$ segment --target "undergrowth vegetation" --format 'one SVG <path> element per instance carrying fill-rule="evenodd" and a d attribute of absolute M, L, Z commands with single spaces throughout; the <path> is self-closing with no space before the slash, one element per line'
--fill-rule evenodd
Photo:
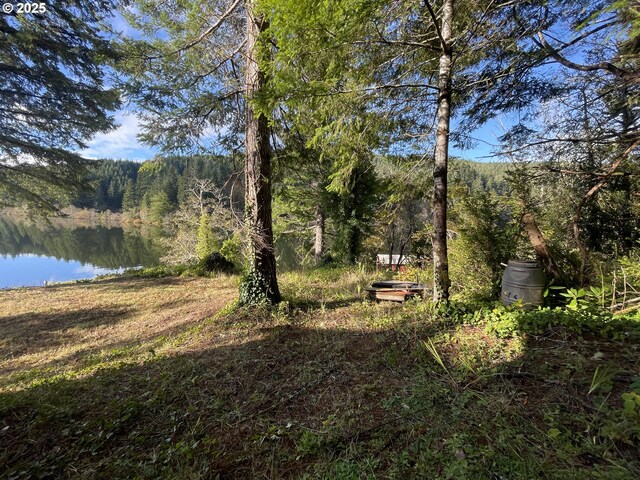
<path fill-rule="evenodd" d="M 452 301 L 447 308 L 419 299 L 400 304 L 367 302 L 364 289 L 373 276 L 363 269 L 330 268 L 282 275 L 281 286 L 285 301 L 276 307 L 240 307 L 234 297 L 236 278 L 154 279 L 127 277 L 77 285 L 0 292 L 0 327 L 4 359 L 0 364 L 0 475 L 4 478 L 328 478 L 427 478 L 474 479 L 589 478 L 628 479 L 640 476 L 640 370 L 638 340 L 640 322 L 635 315 L 613 315 L 590 303 L 526 310 L 477 301 Z M 207 293 L 208 302 L 197 299 Z"/>

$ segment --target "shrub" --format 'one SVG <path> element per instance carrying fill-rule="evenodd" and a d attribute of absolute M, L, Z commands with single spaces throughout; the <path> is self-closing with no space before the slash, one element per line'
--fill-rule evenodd
<path fill-rule="evenodd" d="M 217 252 L 213 252 L 200 260 L 197 265 L 197 270 L 204 273 L 217 272 L 229 273 L 233 272 L 234 268 L 234 264 L 225 258 L 224 256 Z"/>
<path fill-rule="evenodd" d="M 220 254 L 227 260 L 234 263 L 240 263 L 240 256 L 242 244 L 242 239 L 240 236 L 239 232 L 235 232 L 232 236 L 223 241 L 220 250 Z"/>
<path fill-rule="evenodd" d="M 637 341 L 640 337 L 640 321 L 636 318 L 629 316 L 617 316 L 605 311 L 599 311 L 591 309 L 580 309 L 540 307 L 534 310 L 527 310 L 510 307 L 498 307 L 491 309 L 486 308 L 469 315 L 469 321 L 487 320 L 486 330 L 500 337 L 509 337 L 521 333 L 527 333 L 540 334 L 552 327 L 562 327 L 581 335 L 588 334 L 620 340 Z"/>
<path fill-rule="evenodd" d="M 199 227 L 197 233 L 196 253 L 201 262 L 206 260 L 210 257 L 217 246 L 217 241 L 213 232 L 211 216 L 205 213 L 200 216 Z M 211 269 L 206 271 L 212 271 Z"/>
<path fill-rule="evenodd" d="M 515 255 L 518 226 L 514 219 L 511 211 L 503 199 L 489 193 L 474 193 L 464 197 L 456 212 L 459 217 L 459 236 L 450 243 L 450 264 L 452 281 L 459 291 L 466 295 L 473 295 L 477 297 L 496 298 L 500 291 L 500 286 L 503 269 L 501 263 L 505 263 Z"/>

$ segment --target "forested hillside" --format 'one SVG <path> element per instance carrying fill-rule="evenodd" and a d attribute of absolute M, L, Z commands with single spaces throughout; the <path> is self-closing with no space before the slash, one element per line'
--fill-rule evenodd
<path fill-rule="evenodd" d="M 180 157 L 176 156 L 154 158 L 142 163 L 133 161 L 104 159 L 92 161 L 86 179 L 91 188 L 71 200 L 71 204 L 77 207 L 93 209 L 100 211 L 110 210 L 114 212 L 147 210 L 155 212 L 156 218 L 160 218 L 162 212 L 166 213 L 177 208 L 181 200 L 185 199 L 188 180 L 198 178 L 210 178 L 221 188 L 225 188 L 227 192 L 231 192 L 231 183 L 238 178 L 240 167 L 231 159 L 223 157 L 203 156 Z"/>
<path fill-rule="evenodd" d="M 237 162 L 225 157 L 195 156 L 193 157 L 160 157 L 144 162 L 104 159 L 92 161 L 89 174 L 86 178 L 92 189 L 84 192 L 71 200 L 73 206 L 101 211 L 109 210 L 113 212 L 134 211 L 143 207 L 148 209 L 152 203 L 166 200 L 166 206 L 171 209 L 176 209 L 185 195 L 186 184 L 190 178 L 211 178 L 220 188 L 225 187 L 229 193 L 231 182 L 243 182 L 239 174 Z M 451 178 L 475 191 L 490 191 L 504 193 L 506 187 L 504 182 L 509 163 L 501 162 L 476 162 L 453 159 Z M 159 199 L 157 193 L 167 193 L 167 198 Z M 401 170 L 393 173 L 402 175 Z"/>

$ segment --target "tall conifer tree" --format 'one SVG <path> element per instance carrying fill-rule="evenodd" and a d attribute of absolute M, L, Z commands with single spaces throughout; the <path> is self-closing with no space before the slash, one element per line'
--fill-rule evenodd
<path fill-rule="evenodd" d="M 261 101 L 268 79 L 261 69 L 262 60 L 270 54 L 270 47 L 261 35 L 267 24 L 251 0 L 222 0 L 214 1 L 196 0 L 178 3 L 141 0 L 135 2 L 136 13 L 126 14 L 134 25 L 149 39 L 144 41 L 129 39 L 125 46 L 126 60 L 121 67 L 128 76 L 128 93 L 138 104 L 144 124 L 143 140 L 150 144 L 159 145 L 166 152 L 221 150 L 234 151 L 245 148 L 245 199 L 249 273 L 260 292 L 256 297 L 264 297 L 274 304 L 281 299 L 277 283 L 271 212 L 271 153 L 269 119 L 270 111 Z"/>
<path fill-rule="evenodd" d="M 115 2 L 104 0 L 61 0 L 44 4 L 44 10 L 37 13 L 4 13 L 0 15 L 0 206 L 26 203 L 39 211 L 51 211 L 56 209 L 58 196 L 64 192 L 81 190 L 86 161 L 77 153 L 95 133 L 108 131 L 115 125 L 108 112 L 117 108 L 119 102 L 117 92 L 106 85 L 104 64 L 115 56 L 110 44 L 100 29 L 100 23 L 115 9 Z"/>

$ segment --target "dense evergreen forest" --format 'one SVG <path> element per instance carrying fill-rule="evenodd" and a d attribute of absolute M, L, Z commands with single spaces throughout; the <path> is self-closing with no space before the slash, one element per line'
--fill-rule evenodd
<path fill-rule="evenodd" d="M 165 209 L 174 210 L 184 201 L 190 179 L 201 178 L 212 179 L 219 188 L 226 188 L 227 193 L 231 192 L 230 185 L 234 180 L 242 182 L 242 178 L 239 174 L 240 166 L 229 158 L 201 156 L 189 157 L 161 157 L 144 162 L 104 159 L 92 161 L 85 179 L 90 188 L 69 200 L 69 204 L 79 208 L 94 209 L 98 211 L 131 212 L 162 202 Z M 453 159 L 452 164 L 454 181 L 464 185 L 475 191 L 489 191 L 497 193 L 506 193 L 505 174 L 510 164 L 503 162 L 475 162 Z"/>
<path fill-rule="evenodd" d="M 85 183 L 90 187 L 74 198 L 69 199 L 69 203 L 75 207 L 92 209 L 103 211 L 121 212 L 125 211 L 134 212 L 142 208 L 150 209 L 153 204 L 161 213 L 176 209 L 185 196 L 188 180 L 195 178 L 210 178 L 222 189 L 238 172 L 239 166 L 235 165 L 232 160 L 222 157 L 192 156 L 194 157 L 164 157 L 151 160 L 143 163 L 123 160 L 113 160 L 105 159 L 92 161 L 89 165 L 89 171 L 85 178 Z M 162 203 L 162 208 L 157 207 Z"/>

